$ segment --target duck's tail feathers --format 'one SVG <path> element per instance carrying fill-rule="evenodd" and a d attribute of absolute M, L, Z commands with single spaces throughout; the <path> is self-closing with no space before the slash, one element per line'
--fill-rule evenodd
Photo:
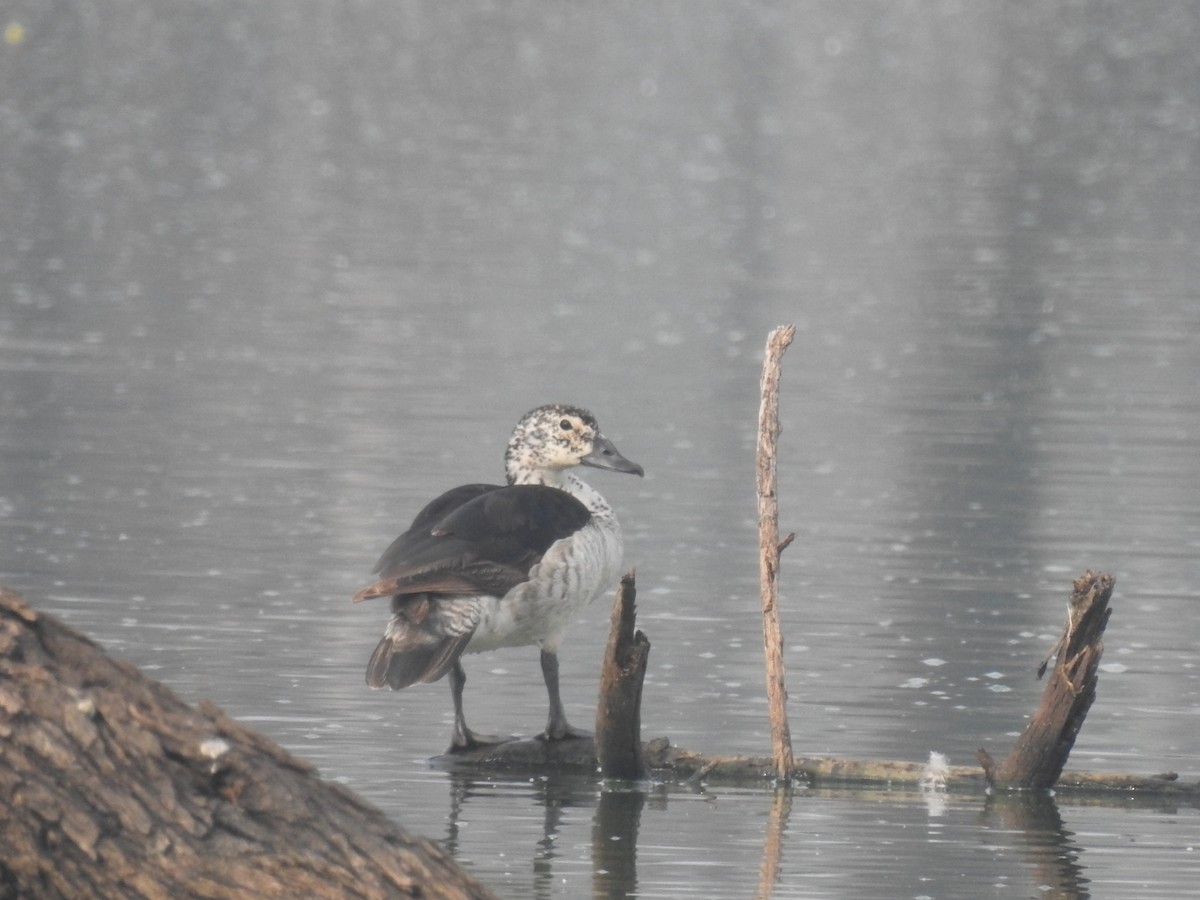
<path fill-rule="evenodd" d="M 372 655 L 366 671 L 366 683 L 373 688 L 389 687 L 394 690 L 400 690 L 413 684 L 433 682 L 444 676 L 460 658 L 471 638 L 472 631 L 458 636 L 438 637 L 427 634 L 386 634 L 380 641 Z"/>

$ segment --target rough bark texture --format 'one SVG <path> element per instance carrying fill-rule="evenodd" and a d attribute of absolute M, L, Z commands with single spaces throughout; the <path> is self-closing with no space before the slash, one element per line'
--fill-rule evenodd
<path fill-rule="evenodd" d="M 94 897 L 151 898 L 372 897 L 481 898 L 493 896 L 432 842 L 411 836 L 342 787 L 319 780 L 313 768 L 206 703 L 195 710 L 128 664 L 112 661 L 96 645 L 53 618 L 36 613 L 17 595 L 0 588 L 0 793 L 6 805 L 0 821 L 0 897 Z"/>
<path fill-rule="evenodd" d="M 772 753 L 777 777 L 784 780 L 793 767 L 793 753 L 786 705 L 787 696 L 783 658 L 783 640 L 779 614 L 777 584 L 781 553 L 794 536 L 780 542 L 778 530 L 778 510 L 776 490 L 776 446 L 780 427 L 778 417 L 778 401 L 781 359 L 795 335 L 795 326 L 783 326 L 772 329 L 767 340 L 761 383 L 761 399 L 758 428 L 757 465 L 757 487 L 760 551 L 760 582 L 766 674 L 766 688 L 772 735 Z"/>
<path fill-rule="evenodd" d="M 595 731 L 595 748 L 601 776 L 606 779 L 635 781 L 649 776 L 641 738 L 641 711 L 642 689 L 651 643 L 641 631 L 635 631 L 636 611 L 636 592 L 634 575 L 630 573 L 622 577 L 612 611 L 610 633 L 601 674 Z"/>
<path fill-rule="evenodd" d="M 1110 613 L 1109 603 L 1115 582 L 1113 576 L 1089 571 L 1074 582 L 1064 633 L 1056 649 L 1057 659 L 1038 708 L 1007 758 L 991 773 L 997 786 L 1033 789 L 1047 789 L 1055 785 L 1066 764 L 1073 745 L 1096 695 L 1097 671 L 1103 650 L 1102 638 Z M 980 757 L 986 771 L 988 767 L 985 755 Z"/>

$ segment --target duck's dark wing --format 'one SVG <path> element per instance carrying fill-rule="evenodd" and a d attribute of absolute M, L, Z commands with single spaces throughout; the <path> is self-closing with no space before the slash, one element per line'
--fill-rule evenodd
<path fill-rule="evenodd" d="M 381 579 L 356 594 L 355 600 L 420 593 L 502 595 L 528 579 L 529 571 L 555 542 L 573 534 L 589 522 L 591 514 L 579 500 L 564 491 L 541 485 L 506 486 L 468 485 L 440 496 L 419 513 L 412 526 L 388 548 L 376 569 Z"/>
<path fill-rule="evenodd" d="M 372 570 L 373 574 L 385 573 L 390 569 L 403 564 L 412 553 L 412 549 L 428 537 L 435 526 L 458 508 L 487 493 L 501 489 L 502 485 L 484 484 L 468 484 L 451 489 L 428 503 L 414 518 L 408 529 L 393 541 L 384 552 Z"/>

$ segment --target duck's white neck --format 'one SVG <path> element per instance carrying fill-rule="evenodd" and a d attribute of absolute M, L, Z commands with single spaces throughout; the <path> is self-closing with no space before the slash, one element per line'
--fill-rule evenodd
<path fill-rule="evenodd" d="M 612 515 L 612 508 L 600 493 L 570 471 L 554 469 L 538 468 L 509 473 L 510 484 L 540 484 L 560 489 L 576 497 L 595 515 Z"/>

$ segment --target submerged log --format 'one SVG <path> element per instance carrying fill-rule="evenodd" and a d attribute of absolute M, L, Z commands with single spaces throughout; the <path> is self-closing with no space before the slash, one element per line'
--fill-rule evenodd
<path fill-rule="evenodd" d="M 1057 783 L 1096 694 L 1097 672 L 1103 649 L 1102 639 L 1111 611 L 1109 604 L 1115 582 L 1113 576 L 1089 570 L 1074 582 L 1064 632 L 1053 654 L 1057 659 L 1038 708 L 1006 759 L 997 766 L 982 748 L 977 756 L 988 777 L 998 788 L 1048 789 Z M 1045 661 L 1037 673 L 1040 678 L 1048 665 Z"/>
<path fill-rule="evenodd" d="M 557 774 L 596 778 L 596 759 L 592 739 L 564 741 L 549 745 L 536 738 L 516 740 L 479 750 L 438 757 L 434 762 L 448 770 L 461 773 Z M 762 756 L 715 756 L 673 746 L 667 738 L 661 737 L 645 742 L 642 749 L 654 781 L 696 788 L 702 786 L 777 788 L 778 784 L 773 758 Z M 837 757 L 796 757 L 788 782 L 811 789 L 832 790 L 890 790 L 913 793 L 928 788 L 931 779 L 928 762 Z M 1200 782 L 1180 781 L 1176 772 L 1142 775 L 1122 773 L 1064 771 L 1054 787 L 1059 796 L 1104 798 L 1116 796 L 1169 797 L 1200 803 Z M 984 794 L 991 786 L 978 765 L 949 765 L 943 770 L 937 786 L 952 794 Z"/>
<path fill-rule="evenodd" d="M 0 588 L 0 792 L 7 805 L 0 819 L 0 895 L 48 897 L 356 897 L 486 898 L 494 896 L 432 842 L 409 834 L 346 789 L 320 779 L 311 766 L 233 720 L 209 702 L 194 709 L 129 664 L 113 661 L 96 645 L 52 617 L 37 613 L 15 594 Z"/>

